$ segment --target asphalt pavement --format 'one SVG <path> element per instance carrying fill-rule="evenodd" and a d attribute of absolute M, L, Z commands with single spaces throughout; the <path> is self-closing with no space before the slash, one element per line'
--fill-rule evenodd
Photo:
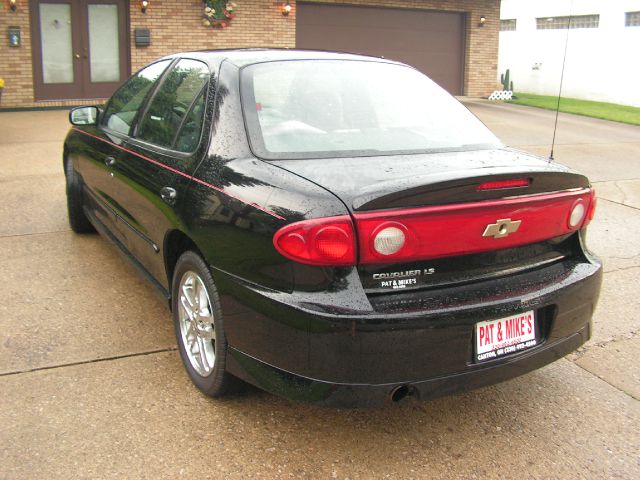
<path fill-rule="evenodd" d="M 554 158 L 589 175 L 599 195 L 598 211 L 589 231 L 589 246 L 603 258 L 606 272 L 592 340 L 579 351 L 547 367 L 505 383 L 427 403 L 410 399 L 378 410 L 328 409 L 292 402 L 252 389 L 237 397 L 218 401 L 204 397 L 190 384 L 176 350 L 169 311 L 153 290 L 107 241 L 96 235 L 75 236 L 67 225 L 61 152 L 68 125 L 65 111 L 0 113 L 0 295 L 0 479 L 57 478 L 335 478 L 348 479 L 393 478 L 640 478 L 640 294 L 640 128 L 561 113 Z M 553 128 L 554 112 L 469 99 L 464 101 L 506 144 L 548 157 Z"/>

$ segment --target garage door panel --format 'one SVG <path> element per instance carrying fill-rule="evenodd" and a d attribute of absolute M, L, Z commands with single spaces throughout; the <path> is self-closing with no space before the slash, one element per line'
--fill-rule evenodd
<path fill-rule="evenodd" d="M 439 12 L 388 8 L 297 3 L 297 34 L 296 43 L 298 48 L 345 51 L 389 58 L 411 64 L 428 75 L 451 93 L 462 94 L 462 82 L 464 46 L 463 38 L 464 26 L 464 15 L 460 13 Z"/>

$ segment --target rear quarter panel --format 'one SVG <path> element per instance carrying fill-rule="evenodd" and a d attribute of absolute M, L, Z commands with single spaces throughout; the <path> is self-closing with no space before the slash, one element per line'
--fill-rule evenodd
<path fill-rule="evenodd" d="M 208 154 L 195 171 L 182 214 L 185 232 L 195 243 L 212 269 L 220 295 L 226 322 L 227 335 L 230 345 L 266 361 L 275 360 L 275 349 L 285 349 L 294 342 L 297 346 L 288 357 L 292 362 L 305 361 L 308 328 L 307 320 L 301 317 L 282 317 L 271 313 L 265 297 L 256 292 L 267 291 L 290 295 L 300 281 L 308 282 L 309 272 L 283 257 L 273 246 L 273 236 L 277 230 L 287 224 L 309 218 L 349 214 L 346 207 L 332 194 L 303 178 L 253 156 L 247 142 L 238 89 L 239 71 L 234 65 L 222 63 L 212 125 L 212 139 Z M 327 279 L 335 278 L 337 269 L 308 267 L 315 283 L 324 290 Z"/>

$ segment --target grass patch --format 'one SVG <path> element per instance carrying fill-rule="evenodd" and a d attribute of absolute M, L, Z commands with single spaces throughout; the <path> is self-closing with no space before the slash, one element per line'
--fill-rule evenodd
<path fill-rule="evenodd" d="M 604 102 L 599 102 L 577 99 L 562 97 L 560 101 L 560 111 L 562 112 L 575 114 L 613 121 L 636 125 L 640 125 L 640 108 Z M 537 107 L 552 110 L 556 110 L 557 102 L 557 97 L 531 94 L 527 93 L 515 93 L 516 99 L 509 101 L 511 103 Z"/>

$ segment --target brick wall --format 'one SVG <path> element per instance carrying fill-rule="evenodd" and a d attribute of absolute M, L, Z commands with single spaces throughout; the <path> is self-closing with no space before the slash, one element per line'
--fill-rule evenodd
<path fill-rule="evenodd" d="M 202 0 L 151 0 L 146 14 L 141 14 L 139 0 L 130 0 L 130 12 L 131 72 L 135 71 L 150 61 L 161 56 L 179 51 L 247 47 L 295 47 L 295 0 L 291 1 L 293 9 L 288 17 L 281 16 L 282 1 L 264 0 L 236 0 L 238 14 L 227 29 L 205 28 L 202 24 Z M 467 96 L 485 96 L 495 89 L 497 65 L 500 0 L 408 0 L 404 1 L 382 0 L 306 0 L 323 3 L 382 6 L 402 8 L 463 12 L 467 13 L 464 91 Z M 5 79 L 6 85 L 2 97 L 0 108 L 75 105 L 79 101 L 35 102 L 33 94 L 33 78 L 31 56 L 31 39 L 29 29 L 29 14 L 26 0 L 18 0 L 18 12 L 10 12 L 6 2 L 2 0 L 0 24 L 3 36 L 0 40 L 0 78 Z M 135 46 L 133 32 L 138 26 L 151 29 L 151 46 L 139 48 Z M 21 26 L 23 45 L 19 48 L 9 48 L 7 41 L 7 30 L 9 26 Z M 478 27 L 480 15 L 487 17 L 485 27 Z M 82 100 L 84 104 L 93 102 Z"/>
<path fill-rule="evenodd" d="M 0 78 L 5 79 L 5 85 L 0 102 L 0 107 L 30 105 L 33 101 L 33 78 L 31 56 L 31 38 L 30 34 L 28 9 L 25 1 L 20 4 L 15 12 L 10 11 L 7 1 L 2 1 L 0 6 Z M 21 47 L 8 47 L 8 29 L 12 26 L 18 26 L 21 30 Z"/>
<path fill-rule="evenodd" d="M 188 50 L 194 50 L 251 47 L 295 47 L 295 17 L 294 12 L 288 17 L 283 17 L 280 10 L 282 3 L 271 0 L 236 0 L 236 17 L 228 28 L 205 28 L 202 24 L 202 15 L 203 5 L 202 0 L 151 0 L 146 14 L 142 14 L 137 1 L 131 1 L 131 27 L 132 35 L 135 27 L 145 27 L 151 29 L 152 43 L 150 47 L 136 48 L 132 37 L 131 62 L 133 72 L 150 61 L 166 54 Z"/>

